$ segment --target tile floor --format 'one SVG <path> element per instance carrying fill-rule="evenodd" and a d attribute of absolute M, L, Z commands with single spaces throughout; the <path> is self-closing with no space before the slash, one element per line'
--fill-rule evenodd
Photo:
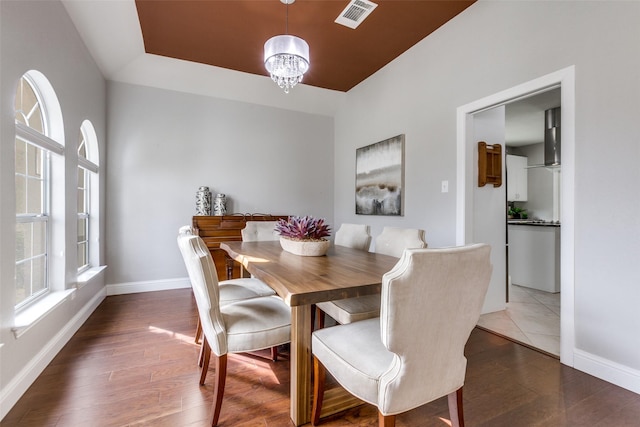
<path fill-rule="evenodd" d="M 510 299 L 505 310 L 481 315 L 478 326 L 559 357 L 560 349 L 560 293 L 550 293 L 511 284 Z"/>

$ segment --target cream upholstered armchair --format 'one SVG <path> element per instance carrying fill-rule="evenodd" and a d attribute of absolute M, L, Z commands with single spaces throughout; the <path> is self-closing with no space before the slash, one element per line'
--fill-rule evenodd
<path fill-rule="evenodd" d="M 195 298 L 204 335 L 203 342 L 204 355 L 200 380 L 201 386 L 205 383 L 211 352 L 214 354 L 216 379 L 214 385 L 212 426 L 216 426 L 220 414 L 226 379 L 227 354 L 231 353 L 246 352 L 273 347 L 290 342 L 290 309 L 278 296 L 267 296 L 238 300 L 224 304 L 220 304 L 220 290 L 218 283 L 216 270 L 209 250 L 199 236 L 189 235 L 180 235 L 177 240 L 187 267 Z"/>
<path fill-rule="evenodd" d="M 364 224 L 355 224 L 343 223 L 335 233 L 334 244 L 337 245 L 368 251 L 371 242 L 370 227 Z"/>
<path fill-rule="evenodd" d="M 240 278 L 227 280 L 217 282 L 218 284 L 219 301 L 221 305 L 252 298 L 276 295 L 274 290 L 261 280 L 254 278 Z M 194 231 L 191 226 L 186 225 L 179 228 L 178 243 L 182 237 L 195 235 Z M 198 321 L 195 336 L 195 342 L 199 343 L 202 333 L 202 327 L 200 319 Z M 277 347 L 273 347 L 271 354 L 271 359 L 275 361 L 277 358 Z M 185 253 L 181 247 L 180 247 L 183 258 L 186 265 Z M 202 366 L 202 359 L 203 353 L 200 358 L 199 365 Z"/>
<path fill-rule="evenodd" d="M 380 427 L 393 427 L 396 415 L 447 395 L 452 426 L 464 426 L 462 406 L 462 388 L 465 380 L 466 364 L 464 348 L 470 334 L 477 322 L 491 276 L 490 247 L 485 244 L 475 244 L 461 247 L 442 249 L 407 249 L 395 267 L 383 276 L 380 318 L 322 329 L 314 332 L 312 338 L 314 362 L 314 399 L 311 424 L 318 425 L 323 401 L 325 372 L 329 372 L 341 386 L 360 399 L 378 407 Z"/>
<path fill-rule="evenodd" d="M 250 298 L 275 295 L 275 291 L 261 280 L 253 278 L 237 278 L 218 282 L 220 303 L 225 304 L 236 301 Z M 181 237 L 194 235 L 192 226 L 184 226 L 179 229 L 178 243 Z M 184 253 L 181 247 L 181 251 L 184 260 Z"/>
<path fill-rule="evenodd" d="M 277 221 L 247 221 L 245 228 L 241 230 L 242 240 L 246 242 L 263 241 L 275 241 L 279 240 L 279 235 L 275 232 L 275 228 Z"/>
<path fill-rule="evenodd" d="M 324 312 L 341 324 L 346 324 L 379 316 L 380 309 L 380 295 L 368 295 L 365 296 L 318 303 L 316 315 L 318 319 L 318 324 L 321 329 L 324 325 Z M 400 258 L 405 248 L 425 248 L 427 245 L 424 239 L 424 230 L 418 229 L 390 227 L 384 227 L 383 231 L 375 238 L 375 252 Z"/>

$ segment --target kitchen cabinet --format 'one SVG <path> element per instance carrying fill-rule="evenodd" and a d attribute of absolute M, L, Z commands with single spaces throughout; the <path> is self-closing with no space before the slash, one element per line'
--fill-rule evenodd
<path fill-rule="evenodd" d="M 527 166 L 528 164 L 527 157 L 522 156 L 508 155 L 506 157 L 507 187 L 507 200 L 522 202 L 527 201 L 528 171 Z"/>
<path fill-rule="evenodd" d="M 510 225 L 508 227 L 508 265 L 511 282 L 517 285 L 554 293 L 560 292 L 560 226 L 522 225 Z"/>

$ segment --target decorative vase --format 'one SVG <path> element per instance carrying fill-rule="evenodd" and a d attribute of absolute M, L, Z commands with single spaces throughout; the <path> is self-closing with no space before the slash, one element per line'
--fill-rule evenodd
<path fill-rule="evenodd" d="M 196 193 L 196 216 L 211 216 L 211 193 L 208 186 L 201 186 Z"/>
<path fill-rule="evenodd" d="M 213 209 L 215 217 L 216 216 L 222 216 L 226 214 L 226 198 L 225 194 L 217 194 L 214 200 Z"/>
<path fill-rule="evenodd" d="M 306 256 L 324 256 L 330 247 L 330 240 L 320 240 L 316 241 L 308 240 L 294 240 L 284 237 L 280 237 L 280 242 L 282 249 L 295 255 Z"/>

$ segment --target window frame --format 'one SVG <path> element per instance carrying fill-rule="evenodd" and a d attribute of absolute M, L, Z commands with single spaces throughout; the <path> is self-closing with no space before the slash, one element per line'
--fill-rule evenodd
<path fill-rule="evenodd" d="M 18 148 L 18 143 L 24 143 L 27 148 L 31 146 L 40 151 L 42 165 L 41 202 L 39 212 L 24 212 L 18 213 L 16 208 L 16 235 L 14 241 L 15 254 L 14 263 L 16 271 L 14 282 L 14 294 L 16 298 L 14 306 L 16 313 L 21 312 L 43 298 L 52 291 L 52 260 L 51 255 L 54 250 L 54 227 L 52 219 L 53 203 L 53 188 L 52 184 L 54 157 L 58 156 L 63 160 L 56 162 L 58 169 L 62 164 L 62 174 L 64 169 L 64 146 L 49 136 L 56 133 L 59 137 L 63 128 L 61 114 L 55 93 L 46 79 L 41 73 L 32 70 L 22 75 L 16 87 L 16 93 L 14 103 L 14 113 L 15 133 L 14 148 Z M 44 222 L 45 226 L 44 238 L 45 242 L 41 245 L 44 252 L 36 256 L 26 255 L 18 260 L 18 224 L 35 224 Z M 42 274 L 42 289 L 33 293 L 33 274 L 30 274 L 28 295 L 18 302 L 18 287 L 17 278 L 19 266 L 27 262 L 31 264 L 31 272 L 33 272 L 33 261 L 39 258 L 44 258 Z M 15 104 L 19 95 L 17 91 L 22 89 L 22 84 L 28 84 L 33 93 L 36 102 L 27 115 L 21 108 L 17 109 Z M 32 113 L 39 110 L 41 125 L 43 133 L 19 120 L 19 113 L 27 124 Z M 26 183 L 30 179 L 28 168 L 23 173 L 13 170 L 16 178 L 14 190 L 17 196 L 18 186 L 17 176 L 23 175 Z M 25 204 L 29 198 L 26 185 L 24 190 Z M 18 158 L 18 151 L 14 155 L 14 167 Z M 61 123 L 51 123 L 52 116 Z M 33 240 L 33 226 L 30 238 Z M 30 248 L 33 252 L 33 243 Z M 28 210 L 28 204 L 24 207 Z"/>
<path fill-rule="evenodd" d="M 77 212 L 77 238 L 76 240 L 77 254 L 76 258 L 78 275 L 91 268 L 91 264 L 90 231 L 90 219 L 91 175 L 90 171 L 81 165 L 81 159 L 86 159 L 87 139 L 84 131 L 81 127 L 79 143 L 77 150 L 78 155 L 77 196 L 79 199 L 82 192 L 82 209 L 80 209 L 80 201 L 76 204 Z M 84 229 L 83 231 L 84 239 L 80 241 L 80 222 L 83 221 Z M 83 174 L 83 183 L 81 188 L 79 181 L 80 174 Z M 81 264 L 80 259 L 81 253 L 85 262 Z M 84 146 L 85 155 L 81 155 L 81 150 Z"/>
<path fill-rule="evenodd" d="M 98 187 L 99 175 L 97 137 L 92 123 L 88 120 L 84 120 L 80 128 L 80 137 L 77 149 L 78 171 L 84 171 L 85 212 L 77 212 L 77 219 L 86 219 L 85 224 L 85 240 L 82 242 L 86 244 L 86 251 L 85 255 L 87 263 L 82 266 L 78 265 L 78 275 L 88 271 L 99 264 L 98 254 L 99 250 L 97 246 L 99 225 L 97 221 L 98 216 L 96 211 L 99 204 L 97 198 L 99 191 Z M 80 148 L 84 145 L 84 157 L 80 153 Z M 76 239 L 77 243 L 76 247 L 78 251 L 81 242 Z M 75 260 L 78 261 L 78 253 Z M 78 179 L 78 173 L 75 178 Z M 76 186 L 79 191 L 79 185 Z"/>

